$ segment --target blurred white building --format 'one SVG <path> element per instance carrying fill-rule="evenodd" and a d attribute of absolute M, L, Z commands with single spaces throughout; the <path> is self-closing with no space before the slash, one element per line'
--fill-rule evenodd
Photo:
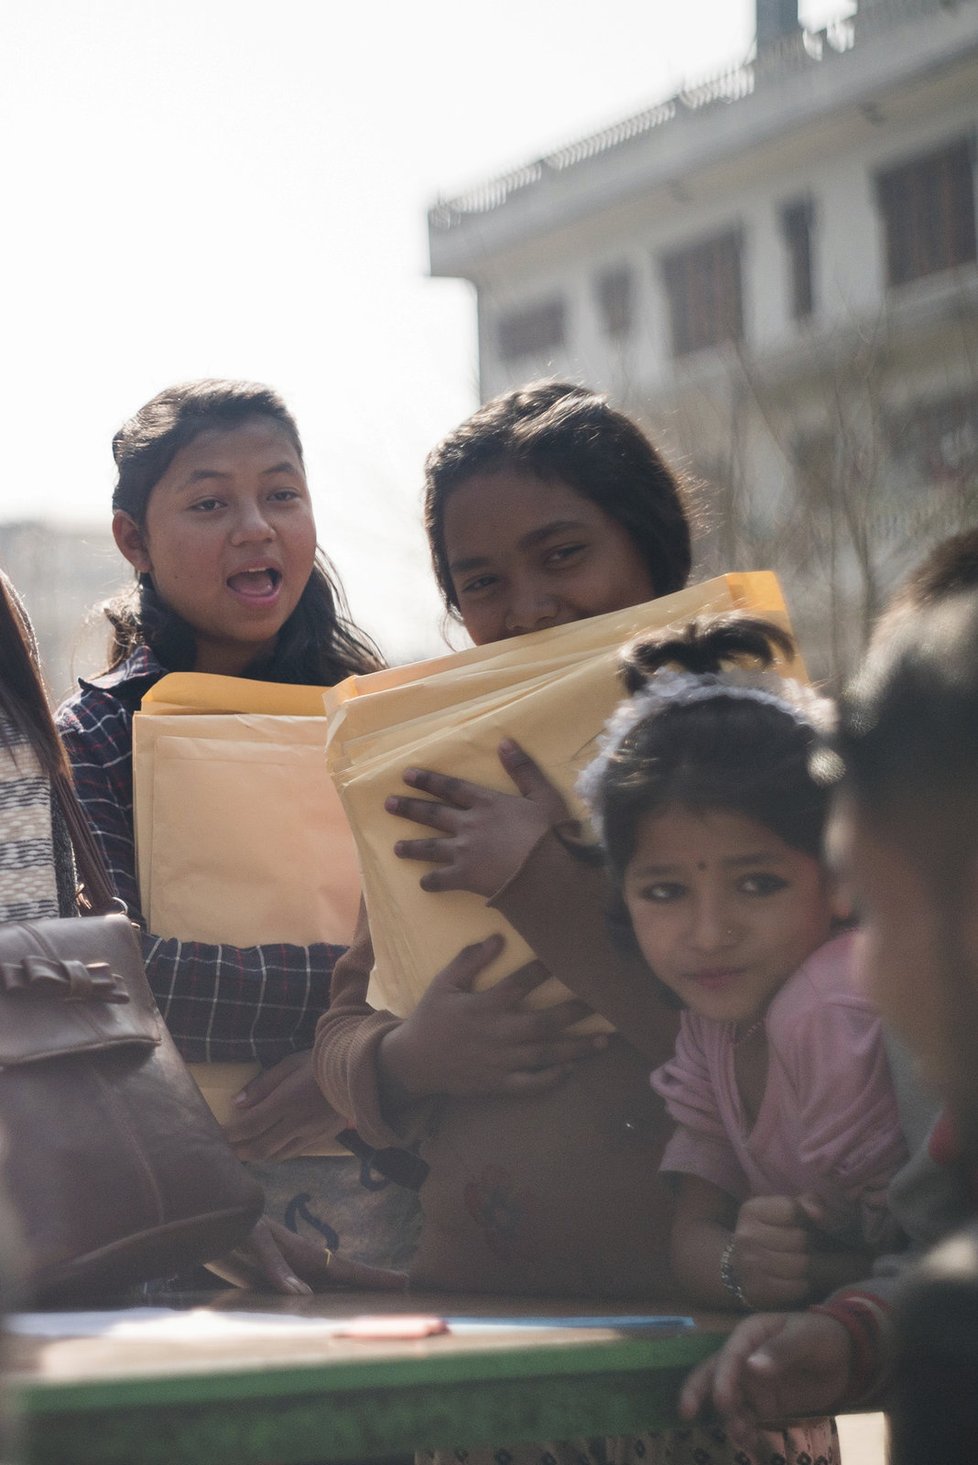
<path fill-rule="evenodd" d="M 471 280 L 477 295 L 482 395 L 546 374 L 587 381 L 645 420 L 673 458 L 707 485 L 700 493 L 709 527 L 700 544 L 703 568 L 778 567 L 799 625 L 818 671 L 844 670 L 894 576 L 932 539 L 973 519 L 978 492 L 978 282 L 975 175 L 978 128 L 978 0 L 860 0 L 857 14 L 817 33 L 801 30 L 790 0 L 758 0 L 755 59 L 455 199 L 440 201 L 429 212 L 431 272 Z"/>

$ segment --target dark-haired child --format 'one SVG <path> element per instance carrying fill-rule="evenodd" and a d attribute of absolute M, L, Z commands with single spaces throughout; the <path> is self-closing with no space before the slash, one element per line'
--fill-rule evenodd
<path fill-rule="evenodd" d="M 978 906 L 978 535 L 972 530 L 939 543 L 917 567 L 885 613 L 862 668 L 842 699 L 829 772 L 838 785 L 829 830 L 830 850 L 859 903 L 863 933 L 863 972 L 884 1014 L 906 1039 L 947 1101 L 947 1109 L 891 1185 L 890 1205 L 914 1243 L 913 1250 L 812 1310 L 786 1314 L 761 1314 L 740 1324 L 717 1356 L 693 1372 L 683 1392 L 682 1413 L 691 1420 L 706 1403 L 724 1415 L 730 1429 L 745 1439 L 760 1420 L 800 1411 L 868 1407 L 894 1409 L 894 1463 L 974 1458 L 978 1447 L 975 1338 L 978 1313 L 974 1236 L 939 1247 L 930 1266 L 918 1267 L 922 1251 L 974 1217 L 978 1208 L 978 1091 L 973 1074 L 978 1032 L 978 958 L 974 914 Z M 910 1291 L 904 1309 L 892 1306 Z"/>
<path fill-rule="evenodd" d="M 933 553 L 917 577 L 910 592 L 918 597 L 916 613 L 894 617 L 872 645 L 866 661 L 843 701 L 834 747 L 844 769 L 833 811 L 831 841 L 841 872 L 851 883 L 863 917 L 863 972 L 884 1013 L 917 1053 L 923 1072 L 947 1102 L 925 1145 L 893 1188 L 894 1202 L 906 1210 L 915 1228 L 934 1230 L 935 1215 L 949 1229 L 967 1213 L 968 1231 L 947 1237 L 893 1293 L 892 1338 L 883 1306 L 861 1319 L 870 1325 L 845 1339 L 865 1387 L 892 1361 L 886 1407 L 891 1411 L 893 1465 L 928 1465 L 931 1460 L 973 1460 L 978 1452 L 978 1090 L 975 1075 L 978 1010 L 978 622 L 975 565 L 976 535 L 950 541 Z M 864 1299 L 842 1297 L 835 1319 L 851 1325 L 852 1307 Z"/>
<path fill-rule="evenodd" d="M 604 750 L 581 781 L 600 831 L 627 926 L 654 975 L 684 1007 L 676 1054 L 652 1076 L 677 1126 L 662 1167 L 679 1178 L 671 1246 L 674 1274 L 694 1300 L 706 1306 L 784 1308 L 865 1274 L 868 1257 L 893 1239 L 885 1201 L 888 1180 L 907 1156 L 877 1012 L 853 982 L 853 935 L 837 928 L 844 911 L 820 855 L 828 797 L 808 768 L 826 706 L 807 689 L 782 679 L 772 669 L 775 652 L 790 653 L 791 639 L 765 623 L 734 617 L 690 628 L 682 637 L 636 643 L 625 662 L 631 696 L 610 725 Z M 835 1459 L 834 1425 L 824 1420 L 789 1426 L 764 1437 L 757 1459 Z M 720 1431 L 702 1439 L 697 1431 L 693 1458 L 705 1461 L 727 1447 Z"/>

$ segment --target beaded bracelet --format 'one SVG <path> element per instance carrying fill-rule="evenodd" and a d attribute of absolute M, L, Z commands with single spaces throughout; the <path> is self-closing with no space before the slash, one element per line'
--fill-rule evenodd
<path fill-rule="evenodd" d="M 720 1261 L 720 1279 L 724 1288 L 744 1310 L 750 1310 L 733 1262 L 733 1257 L 735 1242 L 735 1237 L 731 1236 L 723 1250 Z"/>

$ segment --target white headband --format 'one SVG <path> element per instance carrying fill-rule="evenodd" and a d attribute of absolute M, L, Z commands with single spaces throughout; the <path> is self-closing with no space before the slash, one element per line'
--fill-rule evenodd
<path fill-rule="evenodd" d="M 783 678 L 773 671 L 749 671 L 739 667 L 721 672 L 699 674 L 669 669 L 658 670 L 635 694 L 621 702 L 608 721 L 599 742 L 599 752 L 578 777 L 577 791 L 591 812 L 592 825 L 598 837 L 602 837 L 601 820 L 595 806 L 600 787 L 609 767 L 624 741 L 639 723 L 674 706 L 690 705 L 696 702 L 720 699 L 748 700 L 774 707 L 799 725 L 825 732 L 832 726 L 834 711 L 832 702 L 796 680 Z"/>

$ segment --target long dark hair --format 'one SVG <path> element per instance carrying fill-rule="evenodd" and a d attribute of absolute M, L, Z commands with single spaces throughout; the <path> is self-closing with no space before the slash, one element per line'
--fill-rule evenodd
<path fill-rule="evenodd" d="M 125 512 L 143 529 L 150 495 L 178 452 L 206 431 L 228 431 L 263 418 L 271 421 L 287 436 L 303 464 L 302 444 L 296 423 L 281 397 L 264 384 L 216 379 L 179 383 L 160 392 L 119 429 L 112 442 L 118 477 L 112 507 Z M 247 675 L 264 680 L 331 686 L 349 674 L 376 670 L 383 660 L 368 637 L 353 625 L 337 574 L 322 551 L 317 549 L 313 570 L 294 611 L 282 627 L 273 652 L 250 665 Z M 148 573 L 137 573 L 135 586 L 104 607 L 112 629 L 109 653 L 110 670 L 121 663 L 139 646 L 148 644 L 168 670 L 192 670 L 197 657 L 194 630 L 159 596 Z"/>
<path fill-rule="evenodd" d="M 605 397 L 578 385 L 543 380 L 506 393 L 483 405 L 429 453 L 425 467 L 425 521 L 436 579 L 450 614 L 459 615 L 444 535 L 445 502 L 470 477 L 516 467 L 545 480 L 560 480 L 592 502 L 626 530 L 645 559 L 657 597 L 684 588 L 691 568 L 690 531 L 680 483 L 641 428 L 629 417 L 609 405 Z"/>
<path fill-rule="evenodd" d="M 32 748 L 43 772 L 50 781 L 54 802 L 63 815 L 73 850 L 81 888 L 79 892 L 81 907 L 95 911 L 107 910 L 114 902 L 100 854 L 76 796 L 67 758 L 53 719 L 43 683 L 34 636 L 22 604 L 4 575 L 0 572 L 0 714 Z M 0 723 L 0 740 L 5 740 L 5 730 Z"/>

